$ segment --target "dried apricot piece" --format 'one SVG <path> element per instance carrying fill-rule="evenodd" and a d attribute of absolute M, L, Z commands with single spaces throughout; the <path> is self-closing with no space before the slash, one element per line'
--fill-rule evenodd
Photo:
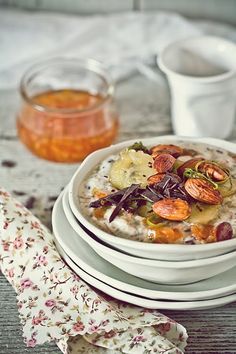
<path fill-rule="evenodd" d="M 209 225 L 193 224 L 195 225 L 191 225 L 191 232 L 194 237 L 199 241 L 204 241 L 204 243 L 208 243 L 215 242 L 216 240 L 216 231 L 214 226 L 207 224 Z"/>
<path fill-rule="evenodd" d="M 159 243 L 170 244 L 174 243 L 183 237 L 183 235 L 179 228 L 175 227 L 163 226 L 164 227 L 160 227 L 152 232 L 154 232 L 154 242 Z"/>
<path fill-rule="evenodd" d="M 104 218 L 104 215 L 106 211 L 106 208 L 102 207 L 96 209 L 94 209 L 93 214 L 97 219 L 101 219 Z"/>

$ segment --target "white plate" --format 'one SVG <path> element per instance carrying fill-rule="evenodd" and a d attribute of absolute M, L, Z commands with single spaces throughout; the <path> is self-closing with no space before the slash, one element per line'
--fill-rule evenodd
<path fill-rule="evenodd" d="M 213 298 L 231 294 L 236 291 L 236 267 L 216 277 L 196 283 L 185 285 L 164 285 L 152 283 L 130 275 L 107 262 L 102 258 L 85 242 L 75 232 L 70 225 L 65 216 L 62 205 L 62 197 L 63 193 L 61 193 L 53 208 L 52 219 L 53 228 L 56 239 L 66 252 L 81 268 L 94 277 L 101 280 L 115 288 L 134 294 L 153 299 L 184 300 L 199 300 Z"/>
<path fill-rule="evenodd" d="M 84 281 L 116 299 L 124 301 L 129 303 L 135 305 L 151 309 L 176 310 L 200 310 L 213 308 L 222 306 L 230 303 L 236 301 L 236 294 L 231 295 L 209 300 L 180 302 L 178 301 L 161 301 L 148 299 L 140 297 L 126 293 L 114 288 L 110 285 L 106 284 L 87 273 L 75 263 L 73 261 L 56 241 L 57 248 L 60 254 L 65 261 L 72 270 L 84 280 Z"/>
<path fill-rule="evenodd" d="M 78 221 L 73 214 L 70 208 L 68 197 L 68 186 L 63 195 L 63 206 L 64 212 L 68 221 L 76 233 L 93 248 L 96 253 L 112 264 L 128 273 L 146 280 L 164 284 L 187 284 L 206 279 L 224 272 L 233 267 L 236 266 L 236 251 L 231 252 L 226 254 L 214 257 L 190 261 L 160 261 L 141 258 L 128 255 L 113 249 L 102 244 L 94 238 L 94 235 L 89 234 L 88 230 L 82 228 Z"/>
<path fill-rule="evenodd" d="M 122 149 L 130 145 L 136 141 L 134 140 L 125 142 L 99 150 L 89 155 L 83 162 L 75 173 L 69 185 L 69 202 L 74 215 L 86 228 L 107 244 L 132 255 L 149 259 L 166 260 L 189 260 L 207 258 L 223 254 L 231 251 L 236 250 L 236 236 L 232 239 L 224 241 L 211 243 L 207 244 L 193 245 L 163 244 L 155 244 L 135 241 L 115 236 L 104 231 L 99 228 L 89 220 L 89 218 L 84 216 L 82 212 L 78 195 L 79 187 L 84 180 L 97 164 L 112 154 L 117 154 Z M 223 148 L 229 151 L 236 153 L 236 145 L 232 143 L 217 139 L 209 138 L 188 138 L 172 136 L 163 136 L 154 138 L 142 139 L 142 142 L 147 146 L 152 146 L 161 143 L 179 143 L 180 140 L 185 141 L 202 143 L 206 143 L 214 146 Z"/>

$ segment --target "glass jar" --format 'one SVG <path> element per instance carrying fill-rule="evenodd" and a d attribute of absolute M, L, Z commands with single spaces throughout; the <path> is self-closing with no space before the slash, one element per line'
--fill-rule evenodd
<path fill-rule="evenodd" d="M 109 145 L 114 141 L 118 130 L 118 116 L 114 101 L 114 87 L 108 74 L 99 62 L 92 60 L 62 59 L 54 59 L 34 66 L 26 72 L 21 81 L 20 92 L 22 99 L 22 105 L 17 117 L 17 124 L 18 134 L 21 140 L 35 155 L 48 160 L 62 162 L 75 162 L 83 160 L 87 155 L 96 150 Z"/>

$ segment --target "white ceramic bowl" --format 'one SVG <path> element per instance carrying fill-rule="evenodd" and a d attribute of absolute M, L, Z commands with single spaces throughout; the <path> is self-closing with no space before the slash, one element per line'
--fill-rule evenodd
<path fill-rule="evenodd" d="M 90 222 L 89 218 L 82 213 L 78 193 L 79 187 L 83 181 L 96 165 L 110 155 L 116 154 L 122 149 L 129 146 L 137 140 L 128 141 L 99 150 L 93 153 L 86 158 L 75 173 L 69 185 L 69 200 L 70 206 L 74 214 L 80 223 L 86 227 L 90 231 L 107 244 L 115 248 L 132 255 L 149 259 L 166 260 L 190 260 L 206 258 L 217 256 L 231 251 L 236 250 L 236 236 L 232 239 L 224 241 L 206 244 L 194 245 L 160 244 L 145 243 L 122 238 L 115 236 L 104 231 L 99 228 L 94 224 Z M 188 138 L 173 136 L 163 136 L 161 137 L 142 139 L 143 145 L 150 146 L 162 143 L 170 143 L 175 144 L 180 140 L 185 141 L 203 143 L 223 148 L 229 151 L 236 153 L 236 145 L 232 143 L 223 140 L 210 138 Z"/>
<path fill-rule="evenodd" d="M 92 247 L 95 252 L 110 263 L 126 272 L 142 279 L 158 283 L 167 284 L 187 284 L 209 278 L 218 274 L 222 273 L 236 265 L 236 251 L 231 252 L 226 254 L 214 257 L 203 259 L 188 261 L 164 261 L 152 260 L 131 256 L 115 250 L 97 241 L 95 237 L 84 228 L 79 223 L 73 214 L 69 206 L 67 190 L 66 190 L 63 196 L 63 209 L 68 222 L 72 228 L 77 234 L 81 238 Z"/>

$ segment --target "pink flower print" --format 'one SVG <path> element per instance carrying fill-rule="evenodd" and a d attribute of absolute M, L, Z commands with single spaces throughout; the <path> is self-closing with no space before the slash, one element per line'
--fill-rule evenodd
<path fill-rule="evenodd" d="M 41 229 L 41 226 L 39 222 L 35 221 L 36 222 L 31 222 L 31 228 L 34 229 Z"/>
<path fill-rule="evenodd" d="M 94 300 L 94 304 L 97 305 L 101 303 L 101 299 L 100 298 L 97 298 Z"/>
<path fill-rule="evenodd" d="M 79 291 L 79 287 L 76 285 L 74 285 L 70 290 L 75 296 L 76 298 L 76 294 L 77 295 Z"/>
<path fill-rule="evenodd" d="M 15 249 L 19 249 L 23 247 L 24 243 L 21 236 L 17 236 L 13 242 L 13 246 Z"/>
<path fill-rule="evenodd" d="M 46 266 L 48 263 L 46 257 L 44 255 L 40 255 L 39 257 L 38 255 L 37 262 L 40 266 L 41 265 Z"/>
<path fill-rule="evenodd" d="M 21 309 L 23 306 L 22 300 L 21 302 L 20 300 L 17 304 L 18 309 Z"/>
<path fill-rule="evenodd" d="M 9 278 L 13 278 L 14 276 L 14 268 L 11 268 L 7 270 L 7 274 Z"/>
<path fill-rule="evenodd" d="M 32 324 L 34 325 L 38 325 L 42 323 L 43 319 L 44 318 L 34 316 L 32 319 Z"/>
<path fill-rule="evenodd" d="M 45 316 L 45 312 L 42 310 L 40 310 L 37 316 L 33 316 L 32 320 L 32 324 L 35 325 L 41 325 L 43 321 L 47 320 L 48 318 L 49 317 Z"/>
<path fill-rule="evenodd" d="M 37 343 L 36 338 L 35 340 L 36 332 L 34 332 L 33 334 L 32 332 L 31 339 L 26 340 L 27 347 L 35 347 L 35 346 Z"/>
<path fill-rule="evenodd" d="M 24 279 L 23 278 L 20 282 L 20 285 L 22 289 L 26 289 L 31 287 L 33 284 L 33 282 L 28 278 Z"/>
<path fill-rule="evenodd" d="M 5 251 L 9 251 L 9 249 L 10 243 L 6 241 L 2 241 L 3 250 Z"/>
<path fill-rule="evenodd" d="M 136 336 L 132 339 L 133 344 L 136 345 L 134 344 L 139 344 L 141 342 L 145 341 L 144 337 L 140 335 Z"/>
<path fill-rule="evenodd" d="M 74 273 L 72 274 L 73 278 L 74 281 L 79 281 L 80 279 L 80 278 L 77 274 Z"/>
<path fill-rule="evenodd" d="M 93 333 L 91 332 L 97 332 L 97 331 L 99 327 L 100 326 L 94 325 L 89 328 L 89 332 Z"/>
<path fill-rule="evenodd" d="M 0 195 L 6 198 L 10 197 L 10 194 L 8 192 L 1 190 L 0 193 Z"/>
<path fill-rule="evenodd" d="M 102 326 L 106 326 L 109 322 L 109 320 L 103 320 L 102 322 Z"/>
<path fill-rule="evenodd" d="M 37 343 L 35 338 L 31 338 L 30 340 L 27 340 L 27 347 L 31 347 L 31 348 L 35 347 L 35 346 Z"/>
<path fill-rule="evenodd" d="M 8 228 L 9 224 L 9 223 L 5 221 L 3 227 L 4 231 L 5 230 Z"/>
<path fill-rule="evenodd" d="M 77 332 L 79 332 L 83 331 L 85 327 L 83 323 L 80 321 L 76 323 L 73 325 L 73 330 Z"/>
<path fill-rule="evenodd" d="M 56 301 L 54 299 L 50 299 L 45 302 L 45 306 L 50 307 L 54 307 L 56 305 Z"/>
<path fill-rule="evenodd" d="M 108 332 L 105 332 L 104 337 L 105 338 L 111 338 L 115 336 L 116 334 L 117 333 L 113 330 L 112 330 Z"/>
<path fill-rule="evenodd" d="M 167 323 L 162 323 L 157 326 L 157 328 L 158 332 L 165 333 L 169 331 L 170 331 L 171 327 L 171 325 L 168 321 Z"/>
<path fill-rule="evenodd" d="M 48 246 L 44 246 L 43 251 L 43 253 L 47 254 L 48 252 Z"/>

